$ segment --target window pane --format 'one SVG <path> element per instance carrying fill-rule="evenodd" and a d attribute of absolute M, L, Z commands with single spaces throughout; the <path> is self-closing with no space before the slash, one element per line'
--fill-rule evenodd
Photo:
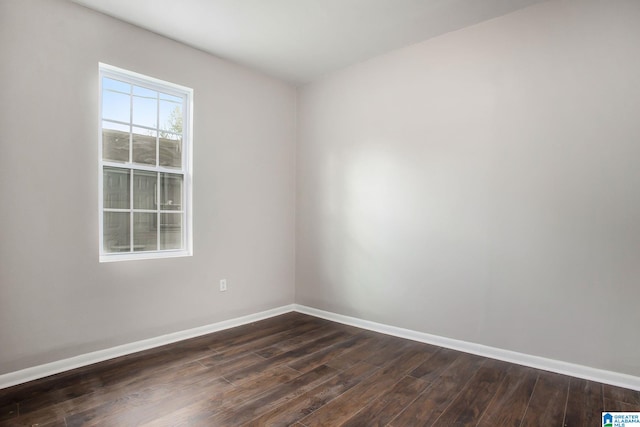
<path fill-rule="evenodd" d="M 182 139 L 180 135 L 161 132 L 161 137 L 159 140 L 159 144 L 160 166 L 182 168 Z"/>
<path fill-rule="evenodd" d="M 102 82 L 103 90 L 108 90 L 113 91 L 122 92 L 126 94 L 131 94 L 131 84 L 121 81 L 105 77 Z"/>
<path fill-rule="evenodd" d="M 159 95 L 161 100 L 162 100 L 173 101 L 171 102 L 182 104 L 183 100 L 181 97 L 172 95 L 166 93 L 160 92 Z"/>
<path fill-rule="evenodd" d="M 130 121 L 131 106 L 130 85 L 110 79 L 104 77 L 103 81 L 102 108 L 102 117 L 105 119 L 109 119 L 129 123 Z"/>
<path fill-rule="evenodd" d="M 134 205 L 134 209 L 145 209 L 152 210 L 156 209 L 157 191 L 157 173 L 153 172 L 142 171 L 134 170 L 133 195 Z"/>
<path fill-rule="evenodd" d="M 103 207 L 106 209 L 128 209 L 130 205 L 130 170 L 128 169 L 105 167 L 103 171 Z"/>
<path fill-rule="evenodd" d="M 182 198 L 183 176 L 176 174 L 161 173 L 161 205 L 160 210 L 183 210 L 182 202 Z"/>
<path fill-rule="evenodd" d="M 175 133 L 182 134 L 183 130 L 183 123 L 182 102 L 177 103 L 171 101 L 161 100 L 159 114 L 160 112 L 160 129 L 169 131 Z"/>
<path fill-rule="evenodd" d="M 119 252 L 126 252 L 130 251 L 130 229 L 129 212 L 104 212 L 103 239 L 104 252 L 110 253 Z"/>
<path fill-rule="evenodd" d="M 133 95 L 136 96 L 143 97 L 151 99 L 157 99 L 158 97 L 158 92 L 154 90 L 139 86 L 134 85 L 133 88 Z"/>
<path fill-rule="evenodd" d="M 160 249 L 182 249 L 182 214 L 178 213 L 160 213 L 161 220 L 160 237 Z"/>
<path fill-rule="evenodd" d="M 103 121 L 102 127 L 103 141 L 103 159 L 111 161 L 128 162 L 129 160 L 129 144 L 130 140 L 129 131 L 129 126 Z"/>
<path fill-rule="evenodd" d="M 153 251 L 157 250 L 157 214 L 153 213 L 134 213 L 134 251 Z"/>
<path fill-rule="evenodd" d="M 134 127 L 132 139 L 133 141 L 133 162 L 143 164 L 156 165 L 156 140 L 157 132 L 145 129 Z"/>
<path fill-rule="evenodd" d="M 158 102 L 157 98 L 158 93 L 154 91 L 136 86 L 134 86 L 133 91 L 134 94 L 133 99 L 133 122 L 134 124 L 148 127 L 157 128 Z"/>

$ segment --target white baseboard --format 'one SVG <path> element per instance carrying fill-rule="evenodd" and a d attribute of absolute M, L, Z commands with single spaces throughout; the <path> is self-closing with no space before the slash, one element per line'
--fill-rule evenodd
<path fill-rule="evenodd" d="M 521 365 L 640 391 L 640 377 L 569 363 L 453 339 L 383 324 L 334 313 L 298 304 L 292 304 L 261 312 L 204 326 L 118 346 L 81 355 L 9 373 L 0 375 L 0 389 L 23 383 L 106 360 L 169 344 L 250 323 L 294 311 L 329 320 L 377 332 L 474 354 Z"/>
<path fill-rule="evenodd" d="M 211 324 L 135 342 L 122 345 L 77 356 L 0 375 L 0 389 L 27 382 L 110 359 L 165 345 L 192 338 L 250 323 L 294 311 L 294 305 L 291 304 L 253 314 Z"/>
<path fill-rule="evenodd" d="M 521 353 L 459 340 L 429 334 L 412 330 L 396 327 L 330 312 L 302 305 L 294 304 L 294 310 L 298 312 L 348 325 L 403 338 L 435 345 L 508 362 L 543 370 L 640 391 L 640 377 L 585 366 Z"/>

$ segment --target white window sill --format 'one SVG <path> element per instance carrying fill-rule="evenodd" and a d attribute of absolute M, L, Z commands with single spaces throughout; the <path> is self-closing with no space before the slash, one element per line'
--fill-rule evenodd
<path fill-rule="evenodd" d="M 103 263 L 121 261 L 141 260 L 152 259 L 162 259 L 167 258 L 188 257 L 193 255 L 191 251 L 183 250 L 178 250 L 174 251 L 145 252 L 135 253 L 123 253 L 101 254 L 98 262 Z"/>

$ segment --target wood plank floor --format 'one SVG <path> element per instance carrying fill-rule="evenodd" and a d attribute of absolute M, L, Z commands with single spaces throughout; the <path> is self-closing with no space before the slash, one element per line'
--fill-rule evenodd
<path fill-rule="evenodd" d="M 375 333 L 297 313 L 289 313 L 274 318 L 89 366 L 0 391 L 0 426 L 232 426 L 236 425 L 334 426 L 601 426 L 601 411 L 640 411 L 640 392 L 634 391 L 520 366 L 434 346 Z"/>

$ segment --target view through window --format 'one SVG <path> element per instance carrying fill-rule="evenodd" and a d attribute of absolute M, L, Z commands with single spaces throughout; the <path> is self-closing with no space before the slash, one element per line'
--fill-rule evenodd
<path fill-rule="evenodd" d="M 100 109 L 101 113 L 100 152 L 100 261 L 175 256 L 191 255 L 190 168 L 190 126 L 192 89 L 186 88 L 100 63 Z"/>

